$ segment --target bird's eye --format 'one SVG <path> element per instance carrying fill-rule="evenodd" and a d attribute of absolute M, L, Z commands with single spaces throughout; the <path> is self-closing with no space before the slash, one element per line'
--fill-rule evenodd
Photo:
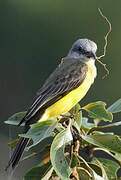
<path fill-rule="evenodd" d="M 79 49 L 77 50 L 82 51 L 82 48 L 80 47 L 77 48 Z"/>
<path fill-rule="evenodd" d="M 81 47 L 78 47 L 78 51 L 83 54 L 85 54 L 85 50 Z"/>

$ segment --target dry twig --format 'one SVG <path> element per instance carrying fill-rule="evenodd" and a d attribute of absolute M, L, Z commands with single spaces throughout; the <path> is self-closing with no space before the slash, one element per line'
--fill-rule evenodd
<path fill-rule="evenodd" d="M 96 60 L 103 66 L 106 71 L 106 73 L 103 77 L 103 80 L 108 74 L 109 76 L 109 71 L 106 66 L 107 65 L 103 63 L 99 60 L 104 57 L 105 57 L 108 43 L 108 37 L 112 30 L 112 27 L 110 22 L 107 17 L 103 14 L 100 8 L 98 8 L 98 10 L 100 14 L 106 21 L 109 26 L 109 30 L 108 31 L 104 37 L 105 43 L 103 53 L 104 54 L 98 57 L 97 58 Z"/>

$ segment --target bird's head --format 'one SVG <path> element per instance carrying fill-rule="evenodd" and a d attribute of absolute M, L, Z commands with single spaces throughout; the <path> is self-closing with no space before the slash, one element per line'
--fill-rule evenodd
<path fill-rule="evenodd" d="M 92 41 L 88 39 L 80 39 L 76 41 L 75 41 L 70 50 L 68 54 L 69 57 L 79 58 L 83 61 L 85 61 L 85 62 L 90 60 L 94 60 L 96 59 L 96 55 L 97 47 L 96 43 L 95 43 Z"/>

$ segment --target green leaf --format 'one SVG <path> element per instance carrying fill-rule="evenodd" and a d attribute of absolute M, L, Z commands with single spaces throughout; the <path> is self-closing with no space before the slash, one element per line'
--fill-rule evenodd
<path fill-rule="evenodd" d="M 90 163 L 89 161 L 88 165 L 100 176 L 102 176 L 102 171 L 100 167 L 98 167 L 100 166 L 92 162 Z M 88 169 L 84 163 L 80 163 L 80 167 L 82 167 L 87 170 L 88 170 Z"/>
<path fill-rule="evenodd" d="M 72 139 L 72 135 L 70 129 L 70 123 L 67 128 L 59 133 L 60 134 L 57 134 L 53 141 L 53 143 L 52 143 L 50 152 L 51 162 L 54 168 L 54 169 L 59 177 L 63 180 L 69 180 L 70 178 L 69 179 L 71 172 L 72 174 L 71 168 L 70 168 L 66 158 L 65 159 L 64 152 L 65 146 L 71 142 L 73 138 Z"/>
<path fill-rule="evenodd" d="M 80 161 L 77 156 L 73 153 L 72 156 L 71 160 L 70 167 L 73 168 L 76 166 L 80 166 Z"/>
<path fill-rule="evenodd" d="M 81 105 L 77 104 L 69 111 L 70 113 L 70 114 L 74 115 L 74 120 L 73 118 L 72 124 L 78 131 L 79 132 L 80 132 L 80 128 L 82 123 L 82 112 L 80 110 L 80 106 Z"/>
<path fill-rule="evenodd" d="M 87 178 L 84 180 L 88 180 L 88 176 L 91 178 L 89 180 L 93 179 L 94 180 L 105 180 L 105 179 L 94 171 L 92 167 L 91 169 L 91 167 L 82 157 L 78 155 L 78 158 L 84 163 L 81 163 L 79 168 L 80 168 L 82 169 L 78 169 L 81 170 L 85 171 L 85 174 L 83 175 L 87 175 L 85 177 Z M 83 180 L 85 179 L 80 179 Z M 83 171 L 82 173 L 84 173 Z M 82 167 L 81 166 L 82 164 Z M 93 166 L 94 168 L 94 165 Z"/>
<path fill-rule="evenodd" d="M 121 99 L 118 100 L 107 109 L 108 112 L 114 113 L 121 112 Z"/>
<path fill-rule="evenodd" d="M 92 162 L 99 166 L 101 168 L 102 172 L 102 177 L 103 175 L 104 180 L 110 180 L 108 177 L 106 172 L 103 166 L 100 162 L 100 160 L 99 162 L 97 158 L 94 158 L 94 160 Z"/>
<path fill-rule="evenodd" d="M 20 139 L 15 139 L 17 140 L 14 140 L 8 143 L 8 146 L 12 148 L 14 148 L 17 144 L 19 140 Z"/>
<path fill-rule="evenodd" d="M 117 172 L 120 167 L 119 164 L 118 164 L 114 161 L 107 159 L 102 158 L 98 158 L 98 160 L 102 165 L 106 172 L 109 179 L 110 180 L 116 180 L 117 178 Z"/>
<path fill-rule="evenodd" d="M 98 151 L 104 151 L 105 152 L 115 159 L 121 164 L 121 153 L 113 153 L 108 150 L 104 148 L 96 148 L 93 150 Z"/>
<path fill-rule="evenodd" d="M 56 127 L 55 126 L 55 130 L 54 133 L 55 131 L 60 132 L 65 129 L 64 125 L 63 127 L 61 123 L 58 123 Z"/>
<path fill-rule="evenodd" d="M 89 117 L 96 119 L 98 119 L 106 121 L 112 121 L 113 120 L 113 116 L 112 113 L 106 111 L 105 106 L 107 105 L 103 102 L 100 101 L 98 102 L 91 103 L 83 107 L 82 109 L 86 110 L 88 113 Z"/>
<path fill-rule="evenodd" d="M 95 145 L 99 147 L 104 148 L 110 151 L 115 153 L 119 153 L 120 155 L 121 151 L 121 139 L 117 136 L 112 133 L 106 133 L 98 132 L 94 132 L 94 134 L 92 135 L 85 135 L 87 136 L 82 135 L 82 138 L 89 143 Z"/>
<path fill-rule="evenodd" d="M 78 113 L 80 109 L 80 104 L 78 103 L 68 112 L 73 115 L 78 114 Z"/>
<path fill-rule="evenodd" d="M 55 120 L 46 120 L 48 121 L 44 121 L 33 124 L 29 130 L 26 134 L 22 134 L 19 136 L 27 138 L 32 138 L 33 142 L 34 143 L 26 148 L 28 150 L 32 147 L 36 145 L 46 138 L 51 137 L 49 136 L 53 136 L 53 131 L 55 128 L 57 121 Z"/>
<path fill-rule="evenodd" d="M 107 180 L 105 179 L 97 174 L 97 172 L 96 174 L 94 170 L 93 173 L 94 174 L 93 177 L 94 180 Z"/>
<path fill-rule="evenodd" d="M 94 131 L 98 131 L 109 128 L 112 128 L 116 126 L 120 126 L 121 124 L 121 120 L 120 122 L 112 123 L 107 125 L 101 126 L 93 127 L 89 130 L 88 134 L 92 133 Z"/>
<path fill-rule="evenodd" d="M 6 121 L 3 121 L 7 124 L 14 125 L 18 125 L 25 115 L 26 113 L 26 111 L 22 112 L 20 112 L 13 115 Z M 24 124 L 23 122 L 21 126 L 24 126 Z"/>
<path fill-rule="evenodd" d="M 81 111 L 79 112 L 78 113 L 75 117 L 75 120 L 74 120 L 77 125 L 76 127 L 77 127 L 79 132 L 80 132 L 80 128 L 82 124 L 82 112 Z"/>
<path fill-rule="evenodd" d="M 91 177 L 96 178 L 96 176 L 100 178 L 101 178 L 102 174 L 102 172 L 101 168 L 97 165 L 93 163 L 88 163 L 89 167 L 90 165 L 90 171 L 88 168 L 85 164 L 86 163 L 80 163 L 80 167 L 77 167 L 77 171 L 79 175 L 79 179 L 82 180 L 91 180 Z M 92 173 L 94 176 L 94 177 L 91 175 Z M 96 174 L 94 174 L 95 171 Z M 94 180 L 99 180 L 97 179 L 96 179 Z"/>
<path fill-rule="evenodd" d="M 24 177 L 24 180 L 40 180 L 40 179 L 44 180 L 44 176 L 45 178 L 47 174 L 51 171 L 52 174 L 52 166 L 50 162 L 49 162 L 45 164 L 42 163 L 35 167 L 34 167 L 28 171 Z M 48 178 L 49 180 L 49 177 Z"/>
<path fill-rule="evenodd" d="M 90 123 L 88 122 L 88 118 L 84 117 L 82 119 L 82 123 L 81 128 L 85 131 L 87 132 L 91 129 L 95 127 L 95 124 L 94 123 Z"/>
<path fill-rule="evenodd" d="M 91 180 L 91 176 L 92 177 L 90 173 L 86 170 L 84 168 L 78 167 L 77 170 L 79 176 L 79 180 Z"/>
<path fill-rule="evenodd" d="M 21 162 L 28 159 L 32 158 L 38 155 L 40 156 L 40 160 L 46 159 L 44 158 L 47 157 L 50 151 L 50 146 L 48 146 L 44 145 L 43 149 L 41 148 L 40 147 L 41 151 L 38 152 L 34 152 L 26 156 L 19 161 Z"/>
<path fill-rule="evenodd" d="M 80 128 L 76 121 L 73 119 L 71 119 L 71 123 L 73 127 L 75 127 L 78 132 L 79 134 L 80 132 Z"/>
<path fill-rule="evenodd" d="M 51 176 L 53 171 L 53 166 L 42 179 L 43 180 L 49 180 Z"/>
<path fill-rule="evenodd" d="M 102 172 L 101 168 L 97 165 L 93 163 L 88 163 L 88 165 L 84 159 L 83 158 L 83 163 L 78 157 L 80 156 L 75 156 L 77 155 L 73 153 L 72 155 L 71 164 L 71 168 L 74 168 L 75 166 L 77 167 L 80 179 L 85 180 L 83 179 L 87 180 L 85 179 L 90 179 L 91 176 L 92 178 L 94 174 L 94 170 L 96 174 L 100 176 L 102 176 Z"/>

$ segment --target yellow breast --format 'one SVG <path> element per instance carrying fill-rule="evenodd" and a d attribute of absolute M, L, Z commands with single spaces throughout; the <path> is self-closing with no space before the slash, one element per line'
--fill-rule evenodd
<path fill-rule="evenodd" d="M 69 93 L 54 104 L 47 108 L 45 112 L 39 121 L 41 121 L 49 119 L 53 117 L 57 117 L 61 114 L 63 114 L 67 112 L 74 106 L 85 96 L 91 85 L 94 81 L 94 79 L 96 75 L 96 68 L 94 64 L 94 68 L 92 65 L 88 65 L 88 70 L 86 74 L 86 77 L 82 83 L 79 87 L 73 90 Z"/>

